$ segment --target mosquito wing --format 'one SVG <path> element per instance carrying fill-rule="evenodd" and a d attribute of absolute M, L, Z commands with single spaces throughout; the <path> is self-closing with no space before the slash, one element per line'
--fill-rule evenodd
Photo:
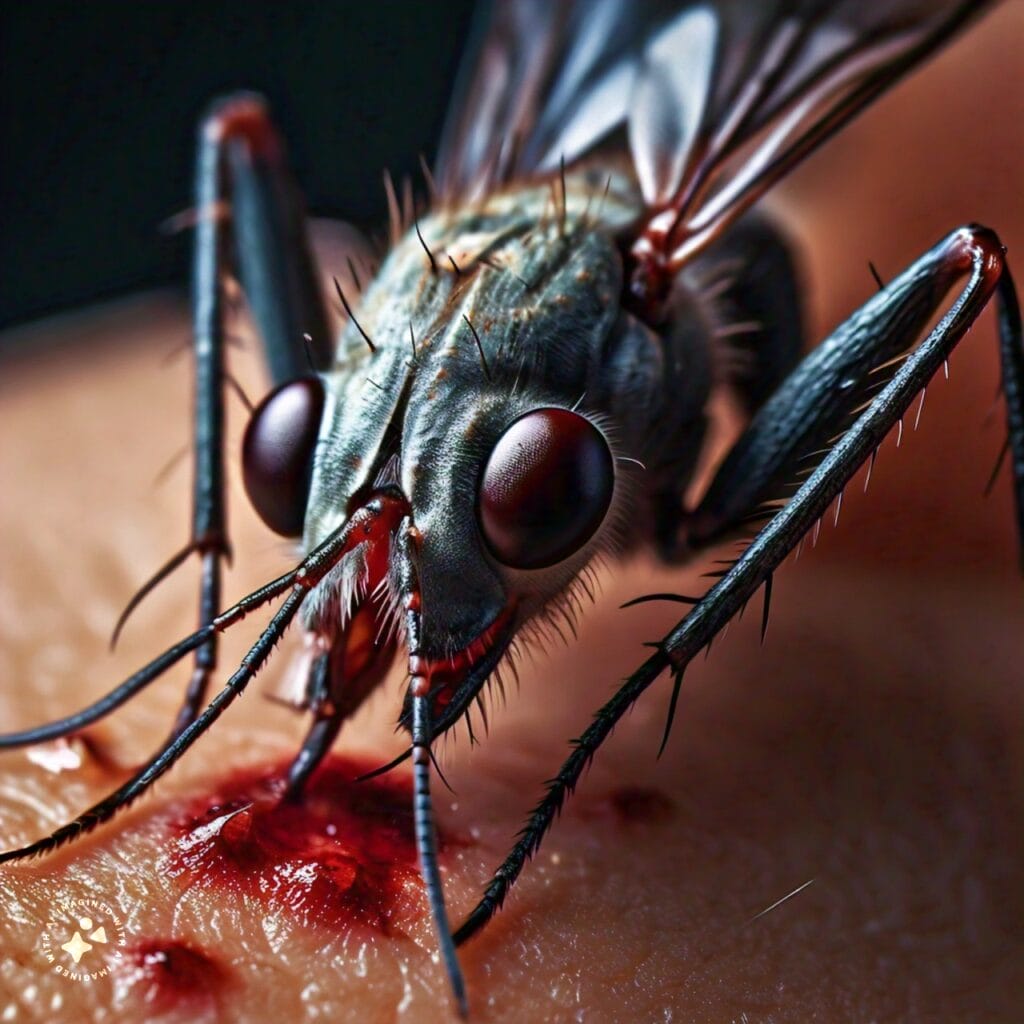
<path fill-rule="evenodd" d="M 629 149 L 649 216 L 644 235 L 670 265 L 678 265 L 704 246 L 802 158 L 992 3 L 987 0 L 891 0 L 887 3 L 723 0 L 716 3 L 671 3 L 664 0 L 498 0 L 483 8 L 475 28 L 475 41 L 461 71 L 442 141 L 436 175 L 443 197 L 471 199 L 507 181 L 551 173 L 563 158 L 569 165 L 602 143 L 618 140 Z"/>
<path fill-rule="evenodd" d="M 585 153 L 594 143 L 624 124 L 644 47 L 655 32 L 679 13 L 679 3 L 620 0 L 494 0 L 480 5 L 442 138 L 436 177 L 443 196 L 473 198 L 496 183 L 552 169 L 563 155 L 568 163 Z"/>

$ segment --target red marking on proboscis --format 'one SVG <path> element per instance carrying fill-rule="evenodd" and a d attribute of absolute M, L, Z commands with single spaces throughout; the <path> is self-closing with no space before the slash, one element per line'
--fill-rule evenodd
<path fill-rule="evenodd" d="M 466 647 L 447 658 L 434 660 L 422 656 L 410 661 L 410 672 L 415 676 L 422 675 L 429 680 L 430 690 L 434 695 L 435 710 L 441 711 L 450 703 L 459 685 L 477 662 L 483 659 L 491 650 L 507 628 L 515 608 L 509 604 L 480 636 Z"/>
<path fill-rule="evenodd" d="M 383 614 L 383 601 L 376 598 L 370 598 L 355 609 L 343 632 L 338 634 L 330 646 L 330 697 L 344 718 L 350 717 L 376 688 L 385 676 L 393 659 L 396 645 L 393 639 L 381 635 L 380 621 Z"/>

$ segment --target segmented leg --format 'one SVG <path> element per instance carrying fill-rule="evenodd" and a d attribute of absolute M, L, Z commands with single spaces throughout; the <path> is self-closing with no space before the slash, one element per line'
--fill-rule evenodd
<path fill-rule="evenodd" d="M 198 716 L 169 740 L 147 764 L 121 787 L 51 834 L 24 847 L 0 853 L 0 863 L 44 854 L 78 838 L 114 816 L 119 811 L 127 807 L 161 777 L 212 724 L 235 698 L 240 695 L 278 642 L 306 596 L 306 588 L 296 587 L 282 605 L 258 640 L 244 657 L 240 667 L 231 677 L 225 687 Z"/>
<path fill-rule="evenodd" d="M 48 836 L 26 846 L 0 853 L 0 863 L 44 854 L 89 832 L 128 806 L 166 772 L 244 690 L 283 635 L 307 595 L 362 537 L 361 532 L 380 516 L 382 508 L 380 501 L 370 501 L 332 534 L 294 569 L 260 588 L 169 649 L 114 690 L 121 702 L 164 673 L 167 669 L 251 612 L 290 590 L 281 606 L 220 693 L 178 734 L 171 737 L 145 766 L 118 789 Z"/>
<path fill-rule="evenodd" d="M 804 361 L 760 412 L 721 469 L 719 479 L 732 482 L 715 497 L 713 485 L 701 508 L 716 510 L 703 526 L 705 536 L 715 536 L 724 524 L 738 522 L 757 509 L 765 494 L 786 477 L 795 460 L 812 471 L 790 500 L 759 531 L 739 559 L 661 642 L 656 650 L 601 709 L 579 739 L 478 904 L 454 937 L 459 944 L 475 934 L 496 913 L 529 857 L 535 854 L 567 796 L 572 792 L 587 764 L 624 714 L 655 679 L 668 668 L 677 687 L 688 664 L 765 583 L 877 447 L 969 329 L 995 290 L 1000 298 L 1000 350 L 1014 472 L 1018 528 L 1024 545 L 1024 353 L 1019 306 L 1001 244 L 990 230 L 972 225 L 952 233 L 878 294 Z M 928 336 L 894 371 L 878 392 L 865 399 L 863 387 L 843 383 L 867 364 L 868 370 L 909 345 L 954 281 L 967 273 L 969 280 L 950 309 Z M 803 423 L 806 416 L 827 432 L 852 416 L 852 423 L 824 451 L 793 448 L 788 439 Z M 748 487 L 739 466 L 758 477 Z M 790 400 L 803 401 L 799 416 L 791 409 Z M 836 374 L 817 387 L 818 373 Z M 801 438 L 818 436 L 810 423 Z"/>
<path fill-rule="evenodd" d="M 7 749 L 39 743 L 75 732 L 99 720 L 125 703 L 186 656 L 210 641 L 215 635 L 282 593 L 294 582 L 297 571 L 292 571 L 263 586 L 215 617 L 212 621 L 171 647 L 91 705 L 62 719 L 26 730 L 0 735 L 0 749 Z"/>
<path fill-rule="evenodd" d="M 409 671 L 410 675 L 409 694 L 412 703 L 411 752 L 413 771 L 414 825 L 421 868 L 441 955 L 460 1017 L 468 1018 L 468 1003 L 464 978 L 456 951 L 445 901 L 437 854 L 437 840 L 430 786 L 433 699 L 429 674 L 424 674 L 425 661 L 421 656 L 421 600 L 416 563 L 416 530 L 410 518 L 404 518 L 395 535 L 394 549 L 405 613 Z"/>
<path fill-rule="evenodd" d="M 193 646 L 195 666 L 171 734 L 177 736 L 199 715 L 217 659 L 217 631 L 206 628 L 215 620 L 221 599 L 221 563 L 230 554 L 225 511 L 224 438 L 225 277 L 233 271 L 238 274 L 253 312 L 274 383 L 290 380 L 329 364 L 332 348 L 330 329 L 307 236 L 301 198 L 287 171 L 284 148 L 261 98 L 244 92 L 217 101 L 200 123 L 195 176 L 195 231 L 192 273 L 193 339 L 195 357 L 192 524 L 190 541 L 144 584 L 125 608 L 113 632 L 115 640 L 127 618 L 144 597 L 196 552 L 200 555 L 199 624 L 204 641 Z M 66 735 L 102 718 L 138 692 L 153 677 L 137 675 L 82 711 L 37 728 L 0 736 L 0 748 L 34 743 Z"/>
<path fill-rule="evenodd" d="M 193 319 L 195 358 L 195 405 L 192 549 L 202 556 L 199 608 L 199 625 L 210 623 L 220 605 L 221 559 L 229 556 L 224 495 L 224 282 L 233 260 L 252 311 L 275 384 L 306 374 L 310 357 L 325 366 L 330 358 L 329 328 L 304 223 L 301 201 L 288 175 L 283 145 L 259 96 L 239 93 L 216 102 L 200 125 L 195 185 L 197 217 L 193 267 Z M 172 734 L 179 734 L 197 716 L 218 658 L 215 638 L 195 652 L 195 668 Z"/>
<path fill-rule="evenodd" d="M 328 691 L 329 653 L 324 653 L 315 659 L 311 668 L 309 690 L 314 719 L 300 750 L 289 767 L 284 798 L 290 801 L 295 801 L 301 798 L 308 779 L 327 753 L 339 733 L 344 717 L 341 709 L 331 701 Z"/>

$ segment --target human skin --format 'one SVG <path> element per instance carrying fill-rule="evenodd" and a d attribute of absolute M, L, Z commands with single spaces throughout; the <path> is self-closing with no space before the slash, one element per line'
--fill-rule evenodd
<path fill-rule="evenodd" d="M 994 319 L 989 311 L 929 390 L 919 430 L 884 445 L 865 496 L 860 475 L 847 492 L 837 530 L 828 516 L 818 544 L 777 573 L 768 639 L 759 645 L 759 601 L 687 673 L 671 743 L 656 761 L 669 687 L 660 680 L 616 730 L 496 921 L 462 950 L 473 1021 L 1017 1021 L 1024 985 L 1024 707 L 1021 585 L 1006 473 L 987 501 L 980 494 L 1002 440 L 1001 410 L 982 430 L 998 382 Z M 280 765 L 299 745 L 304 721 L 260 696 L 295 650 L 292 637 L 249 691 L 144 800 L 92 836 L 41 861 L 0 868 L 0 1012 L 5 1020 L 449 1020 L 454 1016 L 421 893 L 414 891 L 395 934 L 311 924 L 273 898 L 239 900 L 233 891 L 174 879 L 163 867 L 184 836 L 181 817 L 244 768 Z M 112 656 L 106 649 L 108 630 L 129 594 L 187 535 L 188 469 L 180 467 L 159 487 L 152 477 L 188 436 L 188 381 L 184 363 L 165 365 L 165 355 L 188 334 L 183 309 L 160 297 L 36 328 L 36 357 L 8 361 L 0 375 L 0 538 L 0 706 L 4 730 L 37 723 L 81 707 L 193 626 L 196 575 L 186 568 L 144 603 Z M 852 126 L 790 182 L 776 204 L 802 242 L 816 339 L 871 294 L 868 258 L 889 278 L 956 224 L 973 218 L 997 228 L 1013 257 L 1024 250 L 1019 49 L 1024 12 L 1008 4 Z M 657 590 L 691 593 L 722 551 L 680 571 L 640 559 L 602 574 L 603 590 L 568 648 L 557 644 L 520 665 L 521 685 L 472 751 L 461 734 L 442 759 L 456 797 L 437 785 L 438 821 L 452 841 L 444 857 L 447 903 L 460 921 L 593 710 L 673 622 L 677 607 L 618 608 L 625 599 Z M 54 773 L 18 751 L 0 757 L 0 840 L 6 849 L 49 831 L 117 785 L 164 738 L 185 680 L 179 669 L 94 730 L 81 767 Z M 49 911 L 64 897 L 96 897 L 121 908 L 129 948 L 174 939 L 216 964 L 187 994 L 124 964 L 92 984 L 56 976 L 39 949 Z M 239 487 L 237 450 L 245 412 L 233 404 L 229 446 L 234 563 L 224 589 L 230 601 L 292 564 L 294 556 L 256 522 Z M 343 732 L 337 752 L 373 764 L 402 749 L 392 730 L 404 680 L 399 668 Z M 232 669 L 264 616 L 225 637 L 219 679 Z M 231 354 L 235 372 L 252 395 L 265 389 L 253 352 Z M 812 878 L 812 884 L 767 914 L 757 914 Z M 74 335 L 75 346 L 40 344 Z"/>

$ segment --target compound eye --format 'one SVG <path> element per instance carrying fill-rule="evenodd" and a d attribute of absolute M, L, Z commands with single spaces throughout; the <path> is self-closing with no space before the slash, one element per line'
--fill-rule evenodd
<path fill-rule="evenodd" d="M 537 408 L 513 422 L 498 441 L 486 463 L 479 488 L 478 509 L 481 531 L 492 553 L 501 563 L 516 569 L 536 569 L 553 565 L 579 550 L 599 528 L 611 501 L 614 484 L 612 455 L 602 433 L 586 418 L 563 408 Z"/>
<path fill-rule="evenodd" d="M 324 387 L 319 377 L 309 377 L 289 382 L 271 392 L 254 411 L 245 432 L 242 447 L 242 465 L 245 488 L 256 512 L 269 528 L 281 535 L 295 537 L 302 534 L 311 481 L 313 457 L 324 405 Z"/>

